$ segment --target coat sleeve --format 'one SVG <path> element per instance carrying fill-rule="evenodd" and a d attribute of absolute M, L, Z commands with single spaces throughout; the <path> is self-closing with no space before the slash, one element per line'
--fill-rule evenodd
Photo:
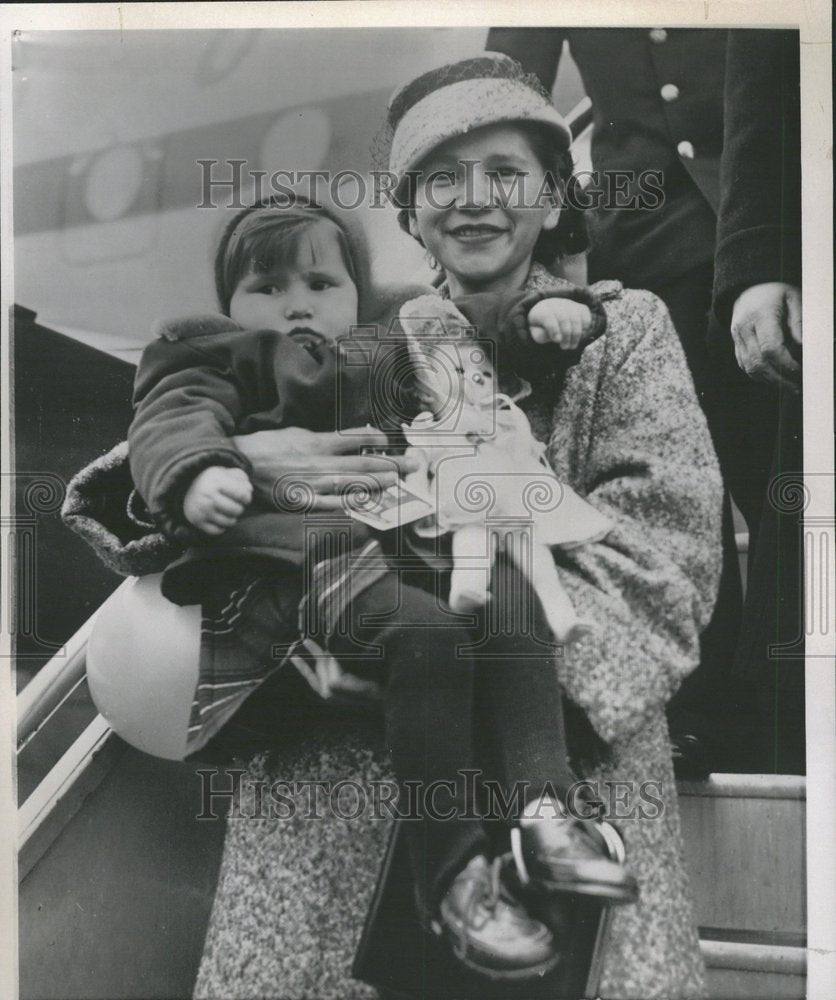
<path fill-rule="evenodd" d="M 128 437 L 131 473 L 137 488 L 155 519 L 167 534 L 178 537 L 188 530 L 182 515 L 182 499 L 193 478 L 205 468 L 215 465 L 249 469 L 247 461 L 236 449 L 231 439 L 242 413 L 242 400 L 245 390 L 229 363 L 228 352 L 216 346 L 210 351 L 194 339 L 167 339 L 161 336 L 145 349 L 137 372 L 134 395 L 135 415 Z"/>
<path fill-rule="evenodd" d="M 798 31 L 777 30 L 742 30 L 728 32 L 725 90 L 724 144 L 721 165 L 721 198 L 715 266 L 714 309 L 722 323 L 728 327 L 735 298 L 748 287 L 766 282 L 779 281 L 801 286 L 800 69 Z"/>
<path fill-rule="evenodd" d="M 720 568 L 722 485 L 716 457 L 676 333 L 664 304 L 649 292 L 623 292 L 609 309 L 609 333 L 586 351 L 580 364 L 569 373 L 559 406 L 549 454 L 555 470 L 616 524 L 605 539 L 570 550 L 554 549 L 561 577 L 579 615 L 595 623 L 595 632 L 566 648 L 560 676 L 570 697 L 584 709 L 601 738 L 611 743 L 632 737 L 658 713 L 698 662 L 700 630 L 708 623 L 716 598 Z"/>
<path fill-rule="evenodd" d="M 519 375 L 535 383 L 550 375 L 553 371 L 577 362 L 583 351 L 606 330 L 606 313 L 599 297 L 587 287 L 577 286 L 567 283 L 553 289 L 505 294 L 491 293 L 479 293 L 452 299 L 454 305 L 481 334 L 492 339 L 497 347 L 497 359 L 501 370 L 507 364 Z M 531 337 L 528 315 L 534 305 L 545 299 L 568 299 L 587 306 L 591 311 L 592 324 L 579 347 L 572 351 L 565 351 L 560 345 L 552 343 L 538 344 Z"/>

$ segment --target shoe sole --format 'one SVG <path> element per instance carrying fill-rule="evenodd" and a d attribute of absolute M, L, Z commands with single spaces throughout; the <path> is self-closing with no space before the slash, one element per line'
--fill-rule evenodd
<path fill-rule="evenodd" d="M 545 881 L 534 877 L 525 885 L 525 891 L 538 895 L 578 895 L 595 898 L 612 905 L 628 905 L 636 902 L 639 897 L 638 886 L 632 885 L 616 886 L 592 882 L 572 881 L 562 882 L 553 880 Z"/>
<path fill-rule="evenodd" d="M 460 954 L 456 949 L 456 944 L 449 935 L 442 932 L 442 936 L 449 946 L 454 959 L 470 970 L 492 981 L 510 981 L 517 982 L 540 979 L 547 974 L 555 970 L 560 962 L 561 957 L 560 953 L 556 953 L 552 959 L 538 965 L 516 970 L 499 970 L 483 966 Z"/>
<path fill-rule="evenodd" d="M 543 896 L 562 894 L 573 894 L 596 898 L 612 905 L 628 905 L 636 902 L 639 897 L 638 883 L 631 877 L 620 884 L 597 881 L 546 879 L 530 876 L 525 865 L 519 827 L 511 830 L 511 842 L 516 881 L 522 892 Z M 623 841 L 615 829 L 608 823 L 602 822 L 599 829 L 611 859 L 619 864 L 624 864 L 624 848 Z"/>

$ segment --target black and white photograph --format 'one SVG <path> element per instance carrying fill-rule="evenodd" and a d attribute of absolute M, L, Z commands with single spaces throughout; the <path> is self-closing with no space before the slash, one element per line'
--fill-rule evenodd
<path fill-rule="evenodd" d="M 834 557 L 831 10 L 824 3 L 398 3 L 5 4 L 0 12 L 2 199 L 2 801 L 5 817 L 0 994 L 30 1000 L 832 1000 L 836 973 L 836 586 Z"/>

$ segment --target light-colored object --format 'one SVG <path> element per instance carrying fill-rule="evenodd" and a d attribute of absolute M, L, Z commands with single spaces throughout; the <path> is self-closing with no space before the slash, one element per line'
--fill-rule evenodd
<path fill-rule="evenodd" d="M 453 611 L 464 613 L 487 604 L 494 556 L 502 548 L 528 578 L 542 605 L 549 625 L 558 642 L 570 642 L 591 630 L 593 624 L 579 619 L 560 581 L 549 546 L 572 546 L 600 539 L 609 531 L 613 523 L 557 478 L 545 460 L 545 447 L 534 438 L 528 419 L 512 399 L 496 390 L 497 376 L 488 357 L 487 340 L 473 339 L 471 327 L 451 302 L 425 295 L 404 305 L 400 313 L 423 398 L 433 411 L 420 414 L 404 431 L 411 446 L 423 460 L 422 467 L 405 480 L 410 489 L 436 506 L 435 524 L 426 534 L 452 533 L 453 568 L 448 602 Z"/>
<path fill-rule="evenodd" d="M 687 159 L 693 159 L 695 155 L 695 150 L 693 145 L 690 141 L 684 140 L 677 144 L 677 151 L 680 156 Z"/>
<path fill-rule="evenodd" d="M 415 169 L 427 154 L 446 140 L 483 126 L 518 120 L 535 122 L 546 127 L 567 150 L 572 140 L 570 129 L 550 101 L 526 82 L 518 64 L 508 56 L 499 53 L 485 52 L 476 59 L 440 68 L 420 78 L 427 85 L 417 89 L 415 80 L 394 92 L 389 103 L 389 119 L 393 132 L 388 168 L 402 181 L 406 172 Z M 466 63 L 484 66 L 484 71 L 465 74 L 461 71 Z"/>
<path fill-rule="evenodd" d="M 199 606 L 181 607 L 169 602 L 160 592 L 161 574 L 132 579 L 117 590 L 100 609 L 89 639 L 87 653 L 87 674 L 90 693 L 100 713 L 118 735 L 135 748 L 158 757 L 181 761 L 186 753 L 186 739 L 191 707 L 198 681 L 201 615 Z"/>
<path fill-rule="evenodd" d="M 678 98 L 680 94 L 679 88 L 675 84 L 669 83 L 662 86 L 660 93 L 663 100 L 667 102 L 672 102 Z"/>
<path fill-rule="evenodd" d="M 650 40 L 656 44 L 664 43 L 667 39 L 668 35 L 667 30 L 663 28 L 654 28 L 649 33 Z"/>

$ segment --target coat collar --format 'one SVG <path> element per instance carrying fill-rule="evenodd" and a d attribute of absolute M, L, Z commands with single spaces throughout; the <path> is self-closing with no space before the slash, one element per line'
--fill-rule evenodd
<path fill-rule="evenodd" d="M 564 289 L 570 289 L 577 286 L 567 280 L 553 274 L 541 263 L 534 260 L 523 288 L 524 291 L 554 291 Z M 446 276 L 437 288 L 438 293 L 445 299 L 452 298 Z"/>

